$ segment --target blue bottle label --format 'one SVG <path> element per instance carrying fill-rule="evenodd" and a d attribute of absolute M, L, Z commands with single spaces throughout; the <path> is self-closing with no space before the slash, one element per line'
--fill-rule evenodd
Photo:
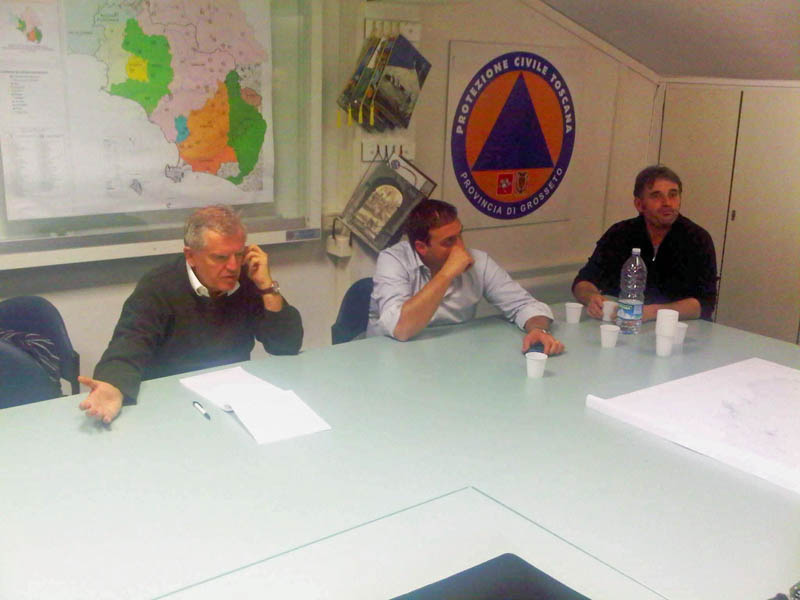
<path fill-rule="evenodd" d="M 618 317 L 627 320 L 641 320 L 643 311 L 643 303 L 638 300 L 619 300 Z"/>

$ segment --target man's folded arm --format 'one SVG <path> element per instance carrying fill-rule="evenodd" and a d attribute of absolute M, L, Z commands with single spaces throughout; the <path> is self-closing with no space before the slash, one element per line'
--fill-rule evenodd
<path fill-rule="evenodd" d="M 657 318 L 657 311 L 661 309 L 667 309 L 676 310 L 679 314 L 679 320 L 691 320 L 699 318 L 701 314 L 701 304 L 696 298 L 689 297 L 665 303 L 644 304 L 642 316 L 644 321 L 649 321 Z"/>
<path fill-rule="evenodd" d="M 553 318 L 552 312 L 548 305 L 537 300 L 529 293 L 490 257 L 486 256 L 485 270 L 483 274 L 484 288 L 484 295 L 488 301 L 501 310 L 508 320 L 514 322 L 521 330 L 526 330 L 526 324 L 534 317 L 540 316 L 545 318 L 547 323 L 551 322 Z"/>
<path fill-rule="evenodd" d="M 378 257 L 375 274 L 373 278 L 373 291 L 372 295 L 376 303 L 378 318 L 378 327 L 383 335 L 396 337 L 396 331 L 405 304 L 413 295 L 413 283 L 411 275 L 403 264 L 395 257 L 388 253 L 381 253 Z"/>
<path fill-rule="evenodd" d="M 603 317 L 603 304 L 605 298 L 599 288 L 592 281 L 580 280 L 576 279 L 573 284 L 572 292 L 577 301 L 587 307 L 587 312 L 591 317 L 599 319 Z"/>
<path fill-rule="evenodd" d="M 301 349 L 304 333 L 301 316 L 298 310 L 287 302 L 284 297 L 281 309 L 275 312 L 259 307 L 255 336 L 262 344 L 267 352 L 274 355 L 293 355 L 298 353 Z"/>
<path fill-rule="evenodd" d="M 573 280 L 572 290 L 577 300 L 580 292 L 588 297 L 593 293 L 608 293 L 618 288 L 620 273 L 616 265 L 622 265 L 631 249 L 620 247 L 614 240 L 614 225 L 598 240 L 592 254 Z M 582 281 L 594 286 L 594 290 L 587 286 L 577 287 Z M 578 300 L 585 304 L 583 300 Z"/>
<path fill-rule="evenodd" d="M 589 280 L 579 279 L 576 278 L 573 282 L 572 292 L 575 298 L 580 302 L 585 305 L 589 303 L 593 296 L 602 295 L 602 293 L 596 284 Z"/>
<path fill-rule="evenodd" d="M 441 270 L 429 280 L 421 289 L 402 304 L 399 317 L 392 336 L 401 341 L 406 341 L 412 338 L 428 325 L 443 299 L 452 280 L 447 277 Z"/>

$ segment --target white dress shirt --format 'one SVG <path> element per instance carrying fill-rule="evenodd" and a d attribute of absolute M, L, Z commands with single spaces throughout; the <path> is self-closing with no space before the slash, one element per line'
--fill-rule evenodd
<path fill-rule="evenodd" d="M 472 319 L 475 315 L 478 303 L 483 297 L 503 312 L 507 319 L 514 322 L 522 329 L 527 321 L 534 316 L 553 318 L 550 308 L 545 304 L 536 300 L 516 282 L 483 251 L 470 249 L 475 264 L 452 281 L 428 325 L 435 325 L 459 323 Z M 385 335 L 392 336 L 400 317 L 401 308 L 406 301 L 418 293 L 431 280 L 431 270 L 422 261 L 409 242 L 404 240 L 381 252 L 378 256 L 370 305 L 367 336 Z"/>

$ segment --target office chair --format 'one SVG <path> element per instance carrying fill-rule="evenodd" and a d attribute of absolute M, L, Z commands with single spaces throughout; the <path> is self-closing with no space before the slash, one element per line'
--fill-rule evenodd
<path fill-rule="evenodd" d="M 348 342 L 365 332 L 367 327 L 370 299 L 373 287 L 373 279 L 369 277 L 358 280 L 352 284 L 343 297 L 336 321 L 331 328 L 332 345 Z"/>
<path fill-rule="evenodd" d="M 7 342 L 0 340 L 0 409 L 49 399 L 61 395 L 61 390 L 34 358 L 22 350 Z"/>
<path fill-rule="evenodd" d="M 38 334 L 52 341 L 55 346 L 54 353 L 60 357 L 60 375 L 70 383 L 72 395 L 80 392 L 79 384 L 77 380 L 80 370 L 80 357 L 71 344 L 64 322 L 58 310 L 47 299 L 37 296 L 19 296 L 0 302 L 0 329 L 4 329 Z"/>

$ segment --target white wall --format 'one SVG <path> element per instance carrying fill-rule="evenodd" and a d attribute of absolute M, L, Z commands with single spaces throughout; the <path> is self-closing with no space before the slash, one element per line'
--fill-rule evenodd
<path fill-rule="evenodd" d="M 656 90 L 655 74 L 649 82 L 641 75 L 619 77 L 626 70 L 612 50 L 585 32 L 578 36 L 552 10 L 537 1 L 497 0 L 490 3 L 480 0 L 467 3 L 426 5 L 421 11 L 423 40 L 420 49 L 433 64 L 415 114 L 417 159 L 424 170 L 440 181 L 451 166 L 445 164 L 447 84 L 448 50 L 451 39 L 491 43 L 579 48 L 584 54 L 583 80 L 569 83 L 575 97 L 576 140 L 572 158 L 566 177 L 570 184 L 568 195 L 556 195 L 550 202 L 567 203 L 568 221 L 544 223 L 467 232 L 467 243 L 488 251 L 502 266 L 513 272 L 557 265 L 572 265 L 585 261 L 602 231 L 607 182 L 611 167 L 612 148 L 620 146 L 634 148 L 627 156 L 634 170 L 645 163 L 654 95 Z M 628 125 L 614 129 L 615 119 Z M 636 84 L 650 92 L 642 94 Z M 648 73 L 639 64 L 640 73 Z M 616 169 L 628 167 L 621 163 Z"/>
<path fill-rule="evenodd" d="M 537 292 L 545 282 L 551 288 L 544 298 L 566 297 L 576 264 L 584 262 L 609 220 L 635 214 L 629 200 L 633 174 L 652 157 L 650 137 L 657 89 L 657 76 L 570 22 L 536 0 L 477 0 L 465 3 L 418 6 L 381 4 L 381 10 L 402 19 L 418 16 L 423 26 L 421 49 L 433 64 L 412 122 L 417 151 L 416 163 L 439 182 L 443 179 L 446 136 L 447 56 L 449 40 L 457 40 L 579 47 L 584 51 L 587 63 L 584 81 L 578 82 L 588 100 L 579 108 L 576 146 L 568 173 L 574 191 L 570 198 L 555 197 L 551 202 L 568 202 L 569 221 L 468 232 L 467 244 L 487 250 L 505 267 Z M 160 261 L 157 257 L 0 272 L 0 297 L 37 293 L 50 299 L 62 313 L 74 345 L 81 354 L 84 373 L 89 374 L 107 344 L 123 302 L 141 275 Z M 351 70 L 361 41 L 365 5 L 356 0 L 324 0 L 323 129 L 323 210 L 327 215 L 341 211 L 361 175 L 362 165 L 358 162 L 360 133 L 356 127 L 337 127 L 335 100 Z M 335 259 L 324 253 L 324 241 L 268 247 L 274 272 L 290 302 L 299 308 L 305 324 L 305 350 L 329 344 L 329 331 L 341 297 L 350 282 L 372 273 L 374 257 L 357 245 L 351 259 Z"/>
<path fill-rule="evenodd" d="M 619 73 L 617 99 L 612 141 L 610 165 L 605 198 L 605 210 L 602 231 L 618 221 L 637 215 L 633 205 L 633 190 L 635 177 L 644 165 L 658 162 L 658 143 L 651 143 L 651 134 L 657 140 L 660 133 L 661 90 L 653 86 L 652 82 L 624 65 L 619 65 Z"/>
<path fill-rule="evenodd" d="M 567 176 L 571 181 L 569 194 L 556 195 L 550 202 L 567 203 L 568 220 L 556 223 L 544 223 L 466 231 L 465 238 L 468 244 L 485 250 L 536 294 L 553 299 L 554 288 L 541 292 L 540 283 L 556 287 L 567 295 L 578 264 L 584 263 L 612 216 L 614 221 L 635 216 L 631 191 L 635 174 L 657 156 L 657 146 L 651 143 L 651 132 L 659 119 L 657 75 L 563 17 L 537 0 L 475 0 L 471 2 L 414 5 L 371 3 L 369 11 L 372 18 L 419 19 L 423 30 L 420 49 L 432 65 L 412 120 L 416 150 L 415 162 L 440 184 L 433 196 L 441 198 L 445 170 L 452 167 L 444 162 L 448 125 L 446 115 L 447 105 L 449 44 L 451 40 L 491 43 L 579 48 L 586 61 L 583 80 L 569 83 L 570 87 L 580 88 L 580 102 L 575 107 L 578 126 L 574 152 Z M 372 266 L 371 258 L 358 255 L 353 262 L 364 272 L 364 265 Z M 358 148 L 360 136 L 356 134 L 354 148 Z"/>

